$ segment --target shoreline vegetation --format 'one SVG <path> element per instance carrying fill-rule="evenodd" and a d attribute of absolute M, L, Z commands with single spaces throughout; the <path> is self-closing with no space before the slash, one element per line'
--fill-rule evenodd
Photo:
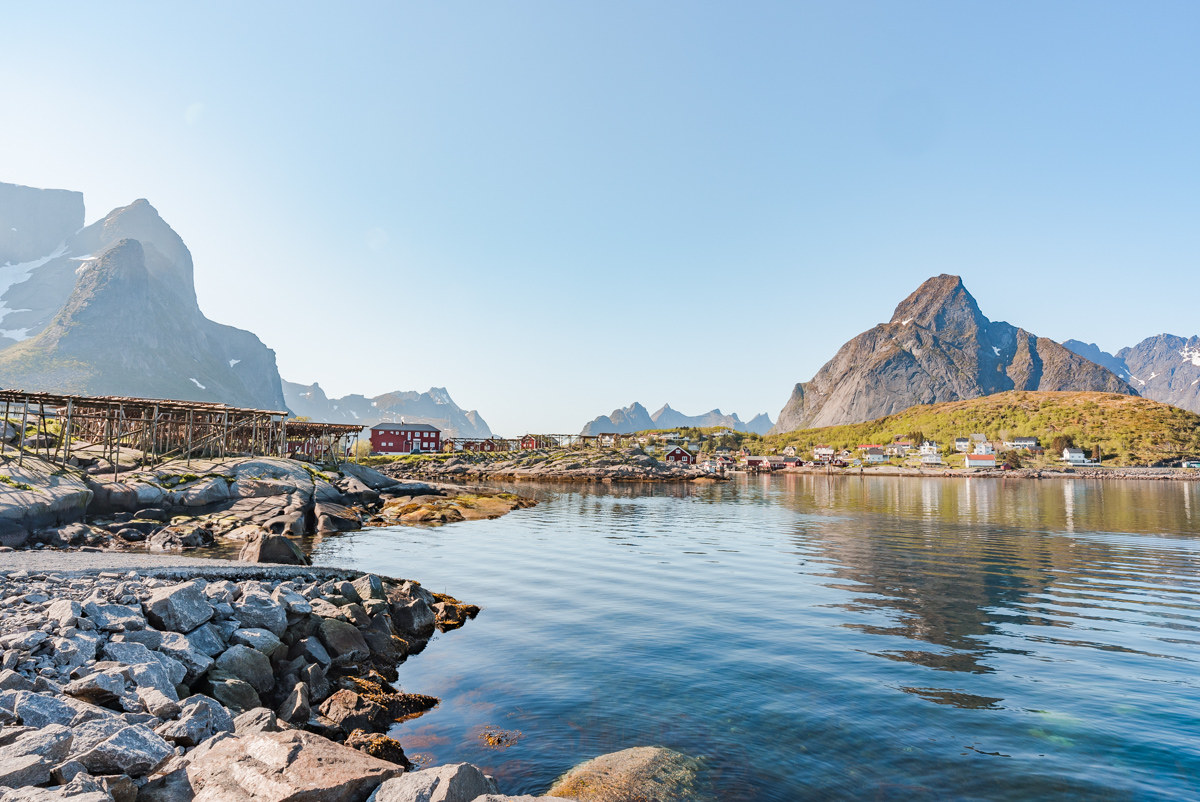
<path fill-rule="evenodd" d="M 370 458 L 364 461 L 386 475 L 403 480 L 426 480 L 441 479 L 483 481 L 489 480 L 522 481 L 587 482 L 720 481 L 724 478 L 695 465 L 679 465 L 661 461 L 639 448 L 594 448 L 540 449 L 522 452 L 471 453 L 467 452 L 409 455 L 396 458 Z"/>

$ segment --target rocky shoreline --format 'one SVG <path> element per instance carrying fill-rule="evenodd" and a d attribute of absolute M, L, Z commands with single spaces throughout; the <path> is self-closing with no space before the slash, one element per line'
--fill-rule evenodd
<path fill-rule="evenodd" d="M 19 467 L 10 460 L 0 468 L 0 546 L 12 548 L 97 548 L 119 550 L 179 551 L 222 543 L 240 551 L 245 561 L 302 564 L 309 562 L 293 539 L 309 534 L 323 535 L 375 526 L 428 525 L 496 517 L 536 503 L 514 494 L 442 483 L 403 482 L 351 462 L 323 471 L 297 461 L 273 458 L 248 458 L 171 464 L 119 474 L 115 480 L 61 467 L 30 457 Z"/>
<path fill-rule="evenodd" d="M 719 481 L 723 478 L 702 468 L 663 462 L 639 449 L 563 449 L 528 450 L 516 455 L 509 453 L 457 453 L 453 455 L 431 455 L 425 458 L 380 464 L 375 466 L 380 472 L 392 477 L 405 480 L 424 479 L 583 482 Z"/>
<path fill-rule="evenodd" d="M 852 476 L 902 476 L 932 478 L 1007 478 L 1030 479 L 1080 479 L 1159 481 L 1200 481 L 1200 471 L 1190 469 L 1129 467 L 1123 468 L 1080 467 L 1059 469 L 1025 468 L 1006 470 L 994 469 L 950 470 L 927 468 L 909 468 L 893 466 L 863 467 L 846 468 L 816 467 L 788 468 L 779 472 L 785 474 Z"/>

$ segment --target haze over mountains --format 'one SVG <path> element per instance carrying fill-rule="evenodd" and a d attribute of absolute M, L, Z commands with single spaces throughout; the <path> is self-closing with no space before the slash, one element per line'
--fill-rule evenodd
<path fill-rule="evenodd" d="M 944 274 L 927 280 L 897 307 L 891 319 L 851 339 L 809 382 L 797 383 L 772 432 L 864 422 L 922 404 L 968 399 L 1010 390 L 1089 391 L 1136 394 L 1133 388 L 1113 371 L 1080 356 L 1061 345 L 1004 322 L 987 320 L 959 277 Z"/>
<path fill-rule="evenodd" d="M 451 398 L 445 388 L 432 388 L 425 393 L 407 392 L 393 392 L 371 398 L 354 394 L 330 400 L 317 383 L 306 385 L 283 381 L 283 389 L 288 408 L 297 415 L 308 417 L 316 421 L 338 423 L 358 423 L 366 427 L 385 422 L 427 423 L 436 426 L 450 437 L 487 438 L 492 436 L 492 432 L 477 410 L 463 411 Z"/>
<path fill-rule="evenodd" d="M 699 416 L 687 416 L 675 410 L 666 404 L 653 414 L 649 413 L 641 403 L 635 402 L 627 407 L 615 410 L 609 416 L 599 416 L 586 424 L 580 433 L 584 435 L 593 435 L 607 433 L 625 434 L 651 429 L 667 429 L 685 427 L 726 427 L 732 430 L 764 434 L 773 426 L 766 413 L 761 413 L 747 422 L 742 422 L 736 414 L 726 415 L 717 408 Z"/>
<path fill-rule="evenodd" d="M 1107 367 L 1127 382 L 1142 396 L 1195 412 L 1200 413 L 1200 337 L 1187 338 L 1170 334 L 1160 334 L 1146 339 L 1134 346 L 1120 349 L 1115 355 L 1102 351 L 1098 346 L 1068 339 L 1063 345 L 1075 353 Z"/>

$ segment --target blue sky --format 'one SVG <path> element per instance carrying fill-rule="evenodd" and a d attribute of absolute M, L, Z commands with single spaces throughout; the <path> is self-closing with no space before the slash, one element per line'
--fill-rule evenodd
<path fill-rule="evenodd" d="M 194 252 L 200 306 L 212 319 L 252 330 L 275 350 L 285 379 L 320 383 L 331 395 L 446 386 L 460 406 L 478 409 L 498 433 L 578 429 L 585 420 L 635 400 L 695 414 L 710 408 L 775 417 L 796 381 L 806 380 L 850 337 L 889 317 L 895 305 L 931 274 L 961 274 L 987 315 L 1056 339 L 1079 338 L 1112 351 L 1158 333 L 1198 334 L 1196 266 L 1200 247 L 1200 7 L 1194 3 L 718 3 L 56 4 L 0 3 L 0 181 L 83 190 L 90 222 L 139 196 L 149 199 Z"/>

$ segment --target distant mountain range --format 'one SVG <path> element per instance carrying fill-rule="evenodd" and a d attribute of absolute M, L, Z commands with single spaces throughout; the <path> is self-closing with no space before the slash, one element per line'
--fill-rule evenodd
<path fill-rule="evenodd" d="M 1054 342 L 1003 322 L 993 322 L 985 317 L 959 277 L 944 274 L 927 280 L 897 307 L 891 320 L 851 339 L 809 382 L 797 383 L 772 432 L 865 422 L 918 405 L 975 398 L 1011 390 L 1044 391 L 1097 391 L 1135 395 L 1136 391 L 1117 373 Z"/>
<path fill-rule="evenodd" d="M 104 219 L 85 228 L 82 194 L 0 183 L 0 386 L 34 391 L 131 396 L 222 402 L 237 406 L 283 410 L 284 400 L 274 354 L 253 333 L 212 322 L 200 312 L 194 287 L 192 256 L 183 242 L 145 199 L 111 211 Z"/>
<path fill-rule="evenodd" d="M 1087 344 L 1077 340 L 1067 340 L 1063 345 L 1075 353 L 1110 369 L 1127 382 L 1142 396 L 1194 412 L 1200 413 L 1200 337 L 1194 336 L 1189 339 L 1172 334 L 1161 334 L 1146 339 L 1134 346 L 1121 349 L 1114 355 L 1103 351 L 1094 344 Z"/>
<path fill-rule="evenodd" d="M 675 410 L 666 404 L 653 414 L 648 413 L 645 407 L 637 401 L 627 407 L 615 410 L 609 416 L 599 416 L 585 425 L 581 432 L 584 436 L 606 433 L 624 434 L 653 429 L 670 429 L 684 427 L 725 427 L 731 430 L 764 434 L 771 429 L 772 424 L 766 413 L 761 413 L 747 422 L 742 422 L 736 414 L 727 415 L 716 409 L 699 416 L 687 416 Z"/>
<path fill-rule="evenodd" d="M 304 385 L 283 381 L 283 390 L 288 408 L 296 414 L 317 421 L 337 423 L 357 423 L 367 427 L 383 422 L 427 423 L 440 429 L 449 437 L 486 438 L 493 436 L 491 430 L 476 410 L 463 411 L 451 398 L 445 388 L 431 388 L 427 393 L 407 392 L 393 392 L 371 398 L 356 394 L 330 400 L 318 384 Z"/>

